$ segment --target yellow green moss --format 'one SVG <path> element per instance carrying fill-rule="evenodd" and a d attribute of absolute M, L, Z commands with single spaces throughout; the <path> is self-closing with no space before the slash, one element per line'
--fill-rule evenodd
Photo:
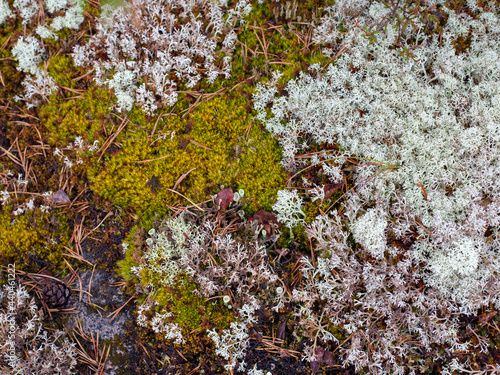
<path fill-rule="evenodd" d="M 48 61 L 48 71 L 49 75 L 58 85 L 74 89 L 75 87 L 75 82 L 72 80 L 75 74 L 76 68 L 71 57 L 67 55 L 59 55 L 51 57 Z"/>
<path fill-rule="evenodd" d="M 48 136 L 48 142 L 52 145 L 66 145 L 75 140 L 76 136 L 80 136 L 87 142 L 92 144 L 94 140 L 100 140 L 102 145 L 103 136 L 100 136 L 101 129 L 106 126 L 111 127 L 108 119 L 110 112 L 109 108 L 110 106 L 109 101 L 110 95 L 109 90 L 94 86 L 85 91 L 82 97 L 67 100 L 59 95 L 55 95 L 51 96 L 49 102 L 40 107 L 40 116 L 41 124 L 44 126 Z M 51 63 L 51 68 L 55 70 L 62 69 L 53 77 L 60 83 L 67 83 L 72 84 L 70 80 L 71 72 L 71 63 L 65 58 L 52 58 L 54 59 Z"/>
<path fill-rule="evenodd" d="M 119 6 L 123 6 L 125 3 L 125 1 L 123 0 L 102 0 L 101 2 L 101 6 L 107 5 L 113 8 L 115 8 Z"/>
<path fill-rule="evenodd" d="M 176 191 L 195 202 L 201 201 L 218 192 L 222 185 L 244 190 L 250 201 L 246 208 L 251 211 L 261 208 L 270 209 L 277 191 L 282 188 L 285 175 L 279 163 L 281 155 L 277 142 L 252 119 L 250 101 L 242 96 L 234 97 L 215 97 L 200 105 L 184 118 L 173 115 L 158 121 L 155 136 L 151 135 L 156 119 L 147 119 L 142 111 L 134 110 L 128 116 L 130 122 L 117 139 L 121 149 L 114 151 L 114 155 L 107 154 L 103 157 L 104 165 L 94 165 L 89 172 L 89 179 L 94 192 L 120 206 L 133 208 L 140 212 L 164 212 L 167 204 L 171 205 L 177 202 L 187 206 L 192 203 L 172 191 L 177 182 Z M 160 186 L 147 185 L 154 177 L 158 179 Z"/>
<path fill-rule="evenodd" d="M 23 214 L 16 216 L 12 215 L 12 205 L 3 206 L 3 212 L 0 213 L 0 256 L 5 263 L 15 263 L 17 269 L 24 270 L 38 270 L 46 266 L 50 268 L 54 267 L 60 267 L 64 264 L 62 255 L 66 252 L 64 246 L 68 244 L 69 236 L 68 238 L 69 229 L 67 221 L 63 215 L 56 216 L 41 212 L 40 209 L 30 210 Z"/>

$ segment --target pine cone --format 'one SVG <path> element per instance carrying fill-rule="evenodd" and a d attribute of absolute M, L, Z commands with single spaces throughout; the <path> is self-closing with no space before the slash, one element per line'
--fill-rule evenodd
<path fill-rule="evenodd" d="M 71 295 L 71 290 L 64 283 L 55 281 L 51 281 L 45 285 L 42 291 L 43 296 L 45 301 L 49 307 L 54 308 L 64 308 L 67 304 Z"/>

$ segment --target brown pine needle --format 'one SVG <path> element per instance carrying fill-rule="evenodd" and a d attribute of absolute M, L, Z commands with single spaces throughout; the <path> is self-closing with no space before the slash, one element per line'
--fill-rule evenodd
<path fill-rule="evenodd" d="M 92 295 L 91 294 L 91 287 L 94 273 L 96 265 L 97 264 L 94 264 L 91 275 L 88 288 L 88 300 L 89 304 L 91 302 L 90 300 Z"/>
<path fill-rule="evenodd" d="M 200 147 L 207 150 L 214 151 L 214 150 L 203 145 L 191 139 L 190 138 L 190 143 L 191 143 Z"/>
<path fill-rule="evenodd" d="M 164 159 L 172 155 L 168 154 L 166 155 L 165 155 L 161 157 L 153 159 L 149 159 L 143 160 L 131 161 L 134 163 L 144 163 L 160 160 Z"/>
<path fill-rule="evenodd" d="M 167 188 L 167 190 L 168 190 L 174 193 L 179 195 L 190 202 L 191 203 L 200 210 L 202 211 L 206 211 L 203 208 L 198 205 L 182 194 L 172 189 Z"/>
<path fill-rule="evenodd" d="M 427 202 L 428 198 L 427 200 L 427 195 L 423 185 L 420 181 L 417 185 L 421 188 L 424 198 L 424 200 L 426 200 Z"/>
<path fill-rule="evenodd" d="M 122 306 L 113 312 L 108 315 L 107 318 L 110 318 L 111 316 L 110 323 L 116 318 L 116 317 L 119 313 L 132 299 L 136 297 L 135 293 L 130 299 L 125 302 Z"/>
<path fill-rule="evenodd" d="M 78 260 L 85 263 L 90 264 L 88 265 L 93 266 L 93 264 L 85 259 L 80 255 L 76 253 L 69 248 L 65 246 L 63 246 L 65 249 L 69 251 L 69 253 L 62 254 L 65 256 L 68 256 Z"/>
<path fill-rule="evenodd" d="M 186 178 L 188 174 L 194 170 L 198 169 L 197 168 L 193 168 L 191 169 L 182 175 L 181 175 L 177 181 L 174 185 L 173 189 L 175 190 L 182 181 Z"/>
<path fill-rule="evenodd" d="M 192 375 L 198 371 L 201 367 L 200 365 L 198 366 L 187 374 L 188 375 Z"/>

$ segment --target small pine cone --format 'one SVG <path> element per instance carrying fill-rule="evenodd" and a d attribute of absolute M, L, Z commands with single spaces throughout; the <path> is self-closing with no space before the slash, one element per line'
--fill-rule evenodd
<path fill-rule="evenodd" d="M 45 301 L 49 307 L 56 308 L 64 308 L 67 304 L 71 295 L 71 290 L 64 283 L 55 281 L 51 281 L 51 282 L 45 285 L 42 291 L 43 296 Z"/>

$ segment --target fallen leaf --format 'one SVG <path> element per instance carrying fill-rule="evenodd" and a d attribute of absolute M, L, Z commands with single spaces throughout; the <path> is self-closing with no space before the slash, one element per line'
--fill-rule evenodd
<path fill-rule="evenodd" d="M 52 197 L 52 201 L 55 203 L 64 203 L 62 204 L 70 203 L 71 201 L 68 195 L 61 189 L 60 188 Z"/>
<path fill-rule="evenodd" d="M 163 186 L 160 183 L 159 179 L 155 176 L 153 175 L 152 177 L 146 185 L 151 187 L 153 193 L 156 194 L 156 189 Z"/>
<path fill-rule="evenodd" d="M 316 373 L 318 370 L 320 366 L 319 362 L 317 361 L 312 361 L 311 364 L 312 375 L 316 374 Z"/>
<path fill-rule="evenodd" d="M 324 348 L 317 346 L 315 349 L 315 360 L 313 361 L 311 361 L 311 366 L 312 374 L 314 375 L 318 370 L 320 366 L 320 362 L 322 362 L 324 353 Z"/>
<path fill-rule="evenodd" d="M 484 324 L 488 323 L 490 319 L 498 313 L 498 311 L 494 310 L 486 314 L 480 316 L 479 321 L 479 323 Z"/>
<path fill-rule="evenodd" d="M 323 347 L 319 346 L 318 345 L 315 349 L 315 360 L 319 362 L 321 362 L 323 361 L 323 357 L 325 352 L 325 349 Z"/>
<path fill-rule="evenodd" d="M 342 182 L 334 184 L 326 184 L 324 187 L 325 196 L 324 199 L 328 199 L 345 184 L 344 183 L 342 180 Z"/>
<path fill-rule="evenodd" d="M 335 364 L 334 356 L 333 355 L 330 351 L 326 350 L 323 356 L 323 362 L 327 365 L 331 365 Z"/>
<path fill-rule="evenodd" d="M 286 321 L 285 319 L 279 326 L 277 333 L 277 338 L 281 340 L 283 340 L 285 339 Z"/>
<path fill-rule="evenodd" d="M 219 212 L 221 212 L 228 208 L 232 201 L 233 201 L 234 195 L 233 191 L 230 187 L 220 191 L 217 195 L 215 200 L 215 204 L 218 208 Z"/>

